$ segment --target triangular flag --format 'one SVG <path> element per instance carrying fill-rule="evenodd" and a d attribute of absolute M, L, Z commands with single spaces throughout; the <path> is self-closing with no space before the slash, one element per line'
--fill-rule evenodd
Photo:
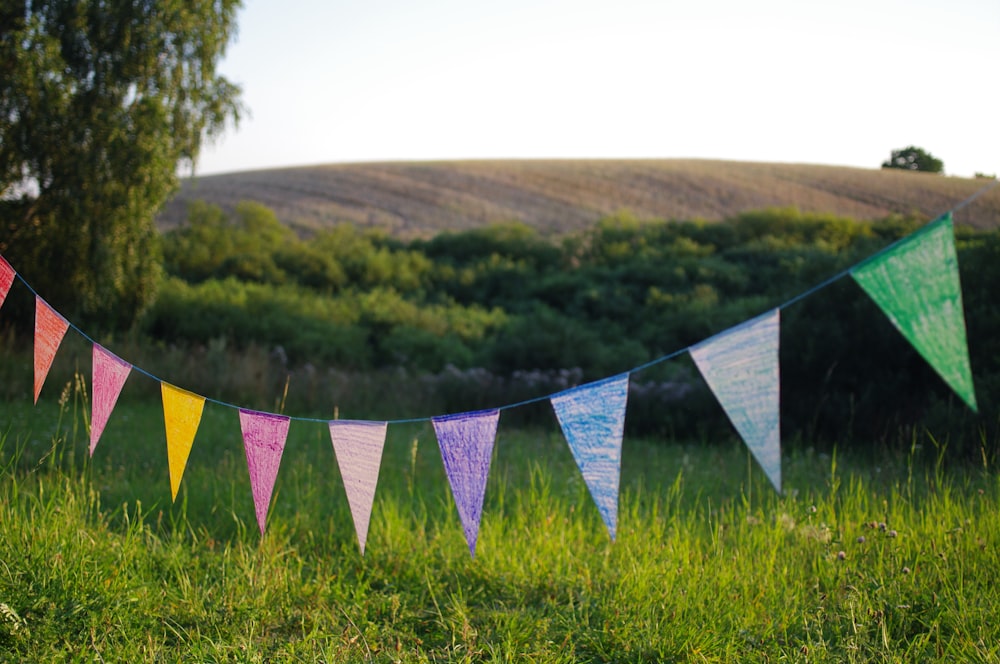
<path fill-rule="evenodd" d="M 263 536 L 272 494 L 286 440 L 290 422 L 290 418 L 286 416 L 240 409 L 239 413 L 257 519 L 260 530 Z"/>
<path fill-rule="evenodd" d="M 362 555 L 364 554 L 371 513 L 386 435 L 387 426 L 386 422 L 372 422 L 336 420 L 329 422 L 330 435 L 350 507 Z"/>
<path fill-rule="evenodd" d="M 552 397 L 551 401 L 562 430 L 585 481 L 613 540 L 616 536 L 622 443 L 629 382 L 628 373 L 562 392 Z"/>
<path fill-rule="evenodd" d="M 68 328 L 68 322 L 39 297 L 36 295 L 36 306 L 34 348 L 34 402 L 37 403 L 41 389 L 59 346 Z"/>
<path fill-rule="evenodd" d="M 0 306 L 2 306 L 11 287 L 16 273 L 6 260 L 0 255 Z"/>
<path fill-rule="evenodd" d="M 92 378 L 92 406 L 90 452 L 92 456 L 131 369 L 131 365 L 95 343 L 93 347 Z"/>
<path fill-rule="evenodd" d="M 444 467 L 450 483 L 470 552 L 474 557 L 486 486 L 499 417 L 499 410 L 488 410 L 433 418 L 432 419 L 442 456 Z"/>
<path fill-rule="evenodd" d="M 776 309 L 770 312 L 714 336 L 692 347 L 690 353 L 699 370 L 740 435 L 777 490 L 781 490 L 780 414 L 779 331 L 780 312 Z"/>
<path fill-rule="evenodd" d="M 175 500 L 186 465 L 203 412 L 205 398 L 165 383 L 161 383 L 161 393 L 163 405 L 172 500 Z"/>
<path fill-rule="evenodd" d="M 978 411 L 969 358 L 956 251 L 954 243 L 952 216 L 948 213 L 938 221 L 915 233 L 891 249 L 852 271 L 851 275 L 879 306 L 894 325 L 945 381 L 974 411 Z"/>

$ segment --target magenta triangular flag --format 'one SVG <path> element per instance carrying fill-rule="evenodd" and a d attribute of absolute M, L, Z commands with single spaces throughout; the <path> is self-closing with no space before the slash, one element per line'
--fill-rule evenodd
<path fill-rule="evenodd" d="M 11 287 L 16 273 L 6 260 L 0 255 L 0 306 L 2 306 Z"/>
<path fill-rule="evenodd" d="M 624 374 L 576 387 L 553 396 L 550 400 L 564 435 L 612 540 L 616 539 L 621 458 L 629 383 L 629 374 Z"/>
<path fill-rule="evenodd" d="M 689 351 L 699 370 L 729 418 L 777 491 L 781 491 L 780 406 L 779 334 L 780 312 L 776 309 L 768 313 L 740 324 L 692 347 Z"/>
<path fill-rule="evenodd" d="M 247 460 L 249 474 L 258 523 L 262 535 L 264 534 L 266 521 L 273 490 L 288 432 L 290 419 L 286 416 L 240 409 L 239 413 Z"/>
<path fill-rule="evenodd" d="M 90 450 L 92 456 L 131 369 L 131 365 L 95 343 L 93 347 L 92 380 L 92 408 Z"/>
<path fill-rule="evenodd" d="M 446 473 L 450 483 L 470 552 L 474 557 L 478 535 L 486 486 L 499 417 L 499 409 L 431 418 L 439 444 Z"/>
<path fill-rule="evenodd" d="M 34 402 L 37 403 L 41 390 L 58 348 L 68 328 L 68 322 L 39 297 L 36 295 L 36 306 L 34 348 Z"/>
<path fill-rule="evenodd" d="M 364 554 L 375 492 L 386 435 L 387 426 L 386 422 L 374 422 L 335 420 L 329 422 L 330 435 L 350 507 L 362 556 Z"/>

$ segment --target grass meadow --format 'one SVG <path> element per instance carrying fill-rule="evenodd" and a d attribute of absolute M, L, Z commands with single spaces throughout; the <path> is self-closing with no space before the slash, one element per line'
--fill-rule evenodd
<path fill-rule="evenodd" d="M 293 421 L 264 537 L 255 520 L 237 412 L 208 403 L 176 503 L 170 501 L 162 410 L 157 399 L 122 397 L 92 458 L 88 458 L 86 380 L 48 385 L 36 407 L 26 398 L 0 402 L 0 661 L 157 662 L 841 662 L 1000 661 L 1000 489 L 994 452 L 983 452 L 981 465 L 951 468 L 946 447 L 923 435 L 903 454 L 817 453 L 804 441 L 787 441 L 784 461 L 785 495 L 777 495 L 736 438 L 726 441 L 624 440 L 618 540 L 611 542 L 557 427 L 517 430 L 500 421 L 476 557 L 469 556 L 430 423 L 390 425 L 365 556 L 360 554 L 328 433 L 323 424 Z"/>

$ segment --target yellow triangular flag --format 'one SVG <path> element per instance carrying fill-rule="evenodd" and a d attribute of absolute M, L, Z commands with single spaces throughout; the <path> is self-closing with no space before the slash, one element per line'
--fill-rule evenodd
<path fill-rule="evenodd" d="M 166 383 L 161 383 L 161 390 L 163 405 L 172 499 L 175 500 L 193 442 L 203 411 L 205 398 L 180 389 Z"/>

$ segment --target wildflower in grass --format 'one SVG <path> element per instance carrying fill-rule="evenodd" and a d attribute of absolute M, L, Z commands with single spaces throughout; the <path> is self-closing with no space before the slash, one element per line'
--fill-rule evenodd
<path fill-rule="evenodd" d="M 846 558 L 846 552 L 842 550 L 837 553 L 837 556 L 838 560 L 845 560 Z"/>
<path fill-rule="evenodd" d="M 886 533 L 886 537 L 893 538 L 897 537 L 897 533 L 898 534 L 896 530 L 890 530 Z"/>
<path fill-rule="evenodd" d="M 817 511 L 817 507 L 815 505 L 811 505 L 809 508 L 809 512 L 814 515 Z"/>
<path fill-rule="evenodd" d="M 884 522 L 880 522 L 878 525 L 880 531 L 885 532 L 887 529 L 887 524 Z"/>
<path fill-rule="evenodd" d="M 795 529 L 796 525 L 795 519 L 791 516 L 786 513 L 781 513 L 777 519 L 777 523 L 787 532 L 791 532 Z"/>
<path fill-rule="evenodd" d="M 866 539 L 863 535 L 862 536 L 858 536 L 856 540 L 857 543 L 861 544 L 865 543 Z"/>
<path fill-rule="evenodd" d="M 902 573 L 905 575 L 911 574 L 910 573 L 911 571 L 909 567 L 904 566 L 902 569 Z"/>

